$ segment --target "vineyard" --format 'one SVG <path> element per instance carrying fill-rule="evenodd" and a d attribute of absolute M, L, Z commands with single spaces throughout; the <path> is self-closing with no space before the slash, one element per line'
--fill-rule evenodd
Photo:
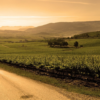
<path fill-rule="evenodd" d="M 69 45 L 72 46 L 76 40 L 77 41 L 79 42 L 79 45 L 83 45 L 83 47 L 73 48 L 51 48 L 48 44 L 47 42 L 35 42 L 17 43 L 11 43 L 1 42 L 0 47 L 0 62 L 9 64 L 9 65 L 17 67 L 28 70 L 32 70 L 33 71 L 37 74 L 49 76 L 64 79 L 70 78 L 73 79 L 82 79 L 95 82 L 100 82 L 100 40 L 98 39 L 79 39 L 75 40 L 68 40 Z"/>
<path fill-rule="evenodd" d="M 11 65 L 14 65 L 20 68 L 23 68 L 30 69 L 37 72 L 37 73 L 51 76 L 63 78 L 63 79 L 67 77 L 75 78 L 79 78 L 86 77 L 88 80 L 88 78 L 92 78 L 92 80 L 95 80 L 96 78 L 100 78 L 100 56 L 94 55 L 70 55 L 64 56 L 48 55 L 22 55 L 12 54 L 14 55 L 7 54 L 5 55 L 1 54 L 0 58 L 0 62 L 7 63 Z"/>

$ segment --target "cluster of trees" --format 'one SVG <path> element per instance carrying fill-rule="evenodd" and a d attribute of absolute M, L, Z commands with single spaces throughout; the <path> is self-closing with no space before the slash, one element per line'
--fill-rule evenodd
<path fill-rule="evenodd" d="M 48 41 L 48 45 L 51 47 L 67 47 L 68 45 L 68 41 L 67 43 L 64 39 L 60 38 L 57 38 L 59 39 L 51 39 Z M 78 41 L 74 42 L 74 46 L 77 47 L 78 47 L 78 42 L 76 42 Z"/>
<path fill-rule="evenodd" d="M 86 34 L 75 35 L 72 37 L 70 37 L 76 39 L 85 38 L 90 38 L 90 37 L 88 33 L 84 33 Z"/>
<path fill-rule="evenodd" d="M 58 38 L 60 39 L 52 39 L 48 41 L 48 45 L 50 45 L 51 47 L 60 46 L 58 47 L 68 46 L 68 41 L 67 43 L 64 39 Z"/>

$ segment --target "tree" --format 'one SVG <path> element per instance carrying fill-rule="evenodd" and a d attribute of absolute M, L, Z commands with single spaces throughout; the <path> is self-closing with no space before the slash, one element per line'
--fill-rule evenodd
<path fill-rule="evenodd" d="M 63 42 L 63 46 L 67 46 L 68 44 L 68 42 Z"/>
<path fill-rule="evenodd" d="M 52 41 L 48 41 L 48 45 L 52 46 L 53 44 L 53 42 Z"/>
<path fill-rule="evenodd" d="M 74 42 L 74 46 L 77 47 L 78 47 L 78 42 L 76 42 L 78 41 Z"/>
<path fill-rule="evenodd" d="M 65 42 L 65 40 L 61 38 L 56 39 L 55 37 L 54 39 L 52 39 L 48 40 L 48 45 L 50 45 L 52 47 L 61 47 L 69 45 L 68 44 L 68 42 Z"/>

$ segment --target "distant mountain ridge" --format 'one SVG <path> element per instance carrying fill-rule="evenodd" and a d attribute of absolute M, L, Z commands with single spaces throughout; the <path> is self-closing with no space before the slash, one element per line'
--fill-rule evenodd
<path fill-rule="evenodd" d="M 35 28 L 32 26 L 2 26 L 1 28 L 0 26 L 0 30 L 15 30 L 24 31 L 30 28 Z"/>
<path fill-rule="evenodd" d="M 46 35 L 59 36 L 72 36 L 78 34 L 83 34 L 81 33 L 96 31 L 100 31 L 100 21 L 89 21 L 85 22 L 64 22 L 52 23 L 41 26 L 34 28 L 27 29 L 26 32 L 33 34 L 40 35 L 44 35 L 42 36 Z"/>
<path fill-rule="evenodd" d="M 36 38 L 34 39 L 40 38 L 44 38 L 59 37 L 69 37 L 80 34 L 90 32 L 100 31 L 100 21 L 90 21 L 86 22 L 65 22 L 51 23 L 41 26 L 35 27 L 31 26 L 33 27 L 28 26 L 30 27 L 19 27 L 15 28 L 18 30 L 0 30 L 0 35 L 1 39 L 3 37 L 13 37 L 11 38 L 16 37 L 14 38 L 18 37 L 22 37 L 25 38 L 23 37 Z"/>

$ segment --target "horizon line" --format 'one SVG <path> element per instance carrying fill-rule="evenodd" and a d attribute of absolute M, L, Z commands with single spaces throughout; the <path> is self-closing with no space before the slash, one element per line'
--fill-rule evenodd
<path fill-rule="evenodd" d="M 58 23 L 68 23 L 81 22 L 99 22 L 100 20 L 91 20 L 89 21 L 69 21 L 63 22 L 65 21 L 59 22 L 52 22 L 41 25 L 36 26 L 32 25 L 13 25 L 15 26 L 9 25 L 5 25 L 1 26 L 0 24 L 0 28 L 3 27 L 18 27 L 16 26 L 24 27 L 28 27 L 28 26 L 32 27 L 30 26 L 37 27 L 49 24 Z"/>

